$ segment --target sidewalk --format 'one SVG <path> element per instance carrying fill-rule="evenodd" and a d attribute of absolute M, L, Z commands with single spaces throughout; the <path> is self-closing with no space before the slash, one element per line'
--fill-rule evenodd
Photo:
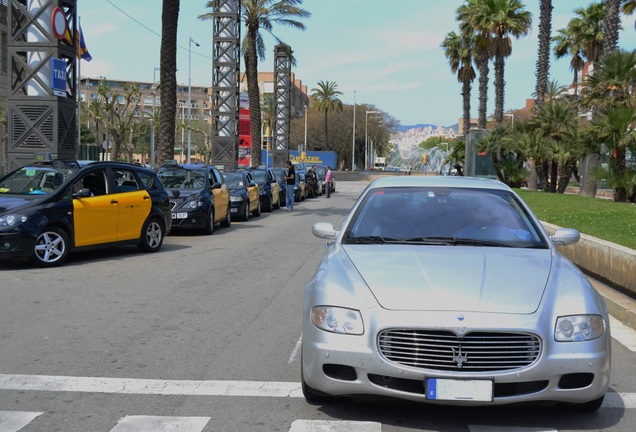
<path fill-rule="evenodd" d="M 589 277 L 588 279 L 594 287 L 601 295 L 604 299 L 610 314 L 619 321 L 633 329 L 636 329 L 636 300 L 633 299 L 597 281 Z"/>

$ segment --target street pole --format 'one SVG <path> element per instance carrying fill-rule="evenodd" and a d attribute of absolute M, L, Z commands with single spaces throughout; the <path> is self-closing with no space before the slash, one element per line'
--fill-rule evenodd
<path fill-rule="evenodd" d="M 201 46 L 189 36 L 189 49 L 188 72 L 188 110 L 187 127 L 188 131 L 187 144 L 187 163 L 191 163 L 191 128 L 190 124 L 191 118 L 191 46 L 193 42 L 197 47 Z"/>
<path fill-rule="evenodd" d="M 155 101 L 156 97 L 155 90 L 156 76 L 156 72 L 161 69 L 157 68 L 159 67 L 154 67 L 153 76 L 153 82 L 151 96 L 152 94 L 152 108 L 151 131 L 151 151 L 150 160 L 151 166 L 154 166 L 156 162 L 155 145 L 155 129 L 156 107 Z"/>
<path fill-rule="evenodd" d="M 307 119 L 308 107 L 309 106 L 305 105 L 305 109 L 304 136 L 304 151 L 307 151 Z"/>
<path fill-rule="evenodd" d="M 352 152 L 351 171 L 353 172 L 355 168 L 355 138 L 356 116 L 356 91 L 354 91 L 354 100 L 353 119 L 352 148 Z"/>
<path fill-rule="evenodd" d="M 368 166 L 370 163 L 369 157 L 373 156 L 370 154 L 368 142 L 368 114 L 378 114 L 382 112 L 375 110 L 365 111 L 365 170 L 368 170 Z"/>

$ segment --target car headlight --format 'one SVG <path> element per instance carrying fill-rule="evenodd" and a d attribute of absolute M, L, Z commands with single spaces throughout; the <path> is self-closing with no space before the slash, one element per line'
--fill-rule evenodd
<path fill-rule="evenodd" d="M 312 309 L 311 318 L 312 324 L 322 330 L 335 333 L 343 334 L 362 335 L 364 332 L 364 326 L 360 312 L 356 310 L 338 307 L 328 306 L 316 306 Z"/>
<path fill-rule="evenodd" d="M 10 215 L 0 216 L 0 226 L 16 226 L 27 221 L 28 218 L 26 216 L 17 214 L 8 214 Z"/>
<path fill-rule="evenodd" d="M 557 318 L 555 333 L 555 340 L 559 342 L 573 342 L 594 340 L 602 336 L 605 330 L 605 326 L 603 318 L 598 315 L 574 315 L 572 316 L 565 316 Z"/>
<path fill-rule="evenodd" d="M 244 200 L 241 197 L 237 196 L 230 196 L 230 201 L 233 202 L 240 202 Z"/>
<path fill-rule="evenodd" d="M 183 206 L 191 209 L 195 209 L 202 206 L 203 204 L 202 202 L 198 201 L 191 201 L 187 203 Z"/>

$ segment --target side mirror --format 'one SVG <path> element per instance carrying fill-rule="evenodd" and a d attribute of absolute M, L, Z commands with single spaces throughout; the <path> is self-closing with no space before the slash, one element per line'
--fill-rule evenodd
<path fill-rule="evenodd" d="M 580 238 L 580 234 L 577 230 L 569 228 L 560 228 L 550 237 L 552 241 L 555 245 L 568 245 L 573 244 L 578 242 Z"/>
<path fill-rule="evenodd" d="M 211 187 L 211 189 L 218 189 L 222 187 L 222 184 L 219 182 L 214 182 Z"/>
<path fill-rule="evenodd" d="M 338 236 L 339 232 L 335 229 L 331 223 L 327 222 L 318 222 L 313 224 L 311 229 L 313 235 L 319 238 L 329 240 L 334 240 Z"/>

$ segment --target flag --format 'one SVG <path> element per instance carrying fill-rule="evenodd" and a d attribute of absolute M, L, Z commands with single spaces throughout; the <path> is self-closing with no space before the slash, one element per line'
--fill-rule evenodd
<path fill-rule="evenodd" d="M 92 57 L 88 51 L 85 42 L 80 23 L 78 32 L 76 29 L 76 53 L 78 58 L 91 62 Z"/>

